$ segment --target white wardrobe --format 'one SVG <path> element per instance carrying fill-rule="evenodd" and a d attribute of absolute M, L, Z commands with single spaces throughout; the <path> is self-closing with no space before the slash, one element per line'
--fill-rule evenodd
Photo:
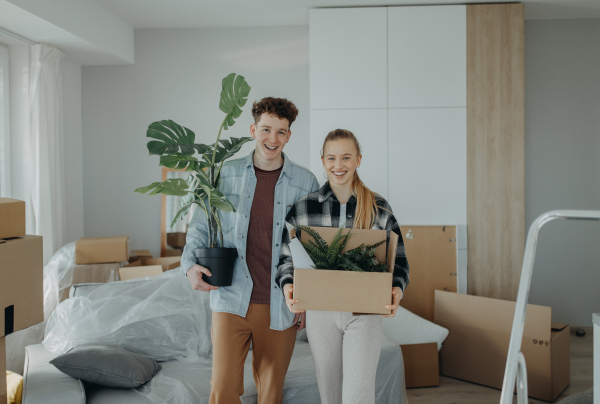
<path fill-rule="evenodd" d="M 359 174 L 367 186 L 388 199 L 401 226 L 434 225 L 457 226 L 458 291 L 466 294 L 467 224 L 467 128 L 466 111 L 467 89 L 467 38 L 466 5 L 451 6 L 413 6 L 358 8 L 316 9 L 310 11 L 310 46 L 311 168 L 321 182 L 325 182 L 320 156 L 323 140 L 329 131 L 338 128 L 351 130 L 361 142 L 363 158 Z"/>

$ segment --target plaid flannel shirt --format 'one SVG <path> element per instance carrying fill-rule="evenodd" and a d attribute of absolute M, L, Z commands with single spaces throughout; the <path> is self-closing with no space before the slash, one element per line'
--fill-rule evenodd
<path fill-rule="evenodd" d="M 317 191 L 309 194 L 298 200 L 296 204 L 290 209 L 286 217 L 286 222 L 293 227 L 302 226 L 331 227 L 340 227 L 340 204 L 328 182 Z M 385 199 L 378 195 L 375 197 L 378 208 L 378 213 L 372 229 L 387 230 L 388 238 L 391 230 L 399 236 L 393 275 L 393 286 L 398 286 L 404 291 L 409 282 L 409 268 L 400 227 L 393 214 L 390 206 Z M 282 290 L 286 284 L 293 283 L 293 273 L 294 269 L 289 245 L 290 241 L 290 233 L 285 225 L 282 236 L 282 245 L 280 251 L 278 269 L 275 280 Z M 357 201 L 355 197 L 351 196 L 346 205 L 346 228 L 352 228 L 356 209 Z"/>

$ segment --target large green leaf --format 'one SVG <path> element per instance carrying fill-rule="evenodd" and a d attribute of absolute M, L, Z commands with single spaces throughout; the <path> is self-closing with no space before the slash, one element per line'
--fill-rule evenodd
<path fill-rule="evenodd" d="M 173 155 L 169 155 L 161 156 L 159 165 L 167 167 L 173 169 L 185 169 L 185 171 L 197 171 L 199 166 L 199 162 L 197 158 L 190 156 L 184 156 L 179 153 Z"/>
<path fill-rule="evenodd" d="M 236 77 L 236 73 L 231 73 L 222 80 L 222 88 L 221 97 L 219 105 L 220 110 L 227 114 L 225 119 L 223 128 L 226 130 L 235 124 L 235 120 L 240 116 L 242 112 L 241 108 L 246 104 L 249 93 L 251 89 L 243 76 L 239 75 Z"/>
<path fill-rule="evenodd" d="M 171 120 L 164 120 L 154 122 L 148 126 L 147 136 L 156 140 L 148 142 L 147 147 L 151 155 L 161 155 L 165 154 L 169 155 L 179 153 L 183 156 L 192 156 L 196 151 L 201 154 L 212 154 L 212 147 L 204 144 L 198 144 L 194 143 L 195 139 L 195 135 L 193 131 L 176 123 Z"/>
<path fill-rule="evenodd" d="M 148 192 L 148 195 L 154 195 L 159 194 L 178 196 L 184 196 L 188 194 L 187 190 L 188 186 L 187 182 L 182 179 L 177 178 L 173 179 L 168 179 L 162 182 L 155 182 L 145 187 L 138 188 L 133 191 L 144 194 Z"/>
<path fill-rule="evenodd" d="M 244 137 L 238 138 L 232 137 L 229 139 L 219 140 L 220 145 L 217 148 L 217 152 L 215 158 L 215 164 L 219 163 L 231 157 L 240 150 L 243 145 L 248 142 L 254 139 L 250 137 Z"/>

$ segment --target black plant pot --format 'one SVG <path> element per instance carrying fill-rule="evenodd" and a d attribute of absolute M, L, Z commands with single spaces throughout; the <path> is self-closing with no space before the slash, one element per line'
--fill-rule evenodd
<path fill-rule="evenodd" d="M 209 269 L 212 275 L 213 276 L 207 276 L 203 273 L 203 280 L 209 284 L 215 286 L 231 286 L 232 283 L 235 261 L 238 255 L 236 248 L 202 248 L 194 250 L 194 254 L 197 260 L 198 264 Z"/>

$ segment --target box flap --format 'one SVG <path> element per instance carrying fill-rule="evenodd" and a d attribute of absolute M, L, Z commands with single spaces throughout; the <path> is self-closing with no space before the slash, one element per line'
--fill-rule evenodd
<path fill-rule="evenodd" d="M 552 322 L 551 325 L 551 331 L 560 331 L 562 330 L 568 326 L 568 324 L 564 324 L 555 322 Z"/>
<path fill-rule="evenodd" d="M 150 250 L 134 250 L 133 253 L 135 256 L 140 257 L 145 257 L 152 258 L 152 254 L 148 251 Z"/>
<path fill-rule="evenodd" d="M 511 301 L 447 292 L 435 290 L 435 311 L 434 315 L 435 323 L 442 322 L 448 322 L 507 333 L 511 333 L 516 303 Z M 549 307 L 527 304 L 525 325 L 523 335 L 541 340 L 550 340 L 551 330 L 551 308 Z"/>
<path fill-rule="evenodd" d="M 181 257 L 172 257 L 150 258 L 146 258 L 142 257 L 141 260 L 142 265 L 146 266 L 151 265 L 160 265 L 163 267 L 163 271 L 167 271 L 167 270 L 175 268 L 180 265 Z"/>
<path fill-rule="evenodd" d="M 387 262 L 389 269 L 389 273 L 393 273 L 395 264 L 396 254 L 398 243 L 399 237 L 396 233 L 392 232 L 390 232 L 390 239 L 388 247 L 387 256 Z"/>
<path fill-rule="evenodd" d="M 387 232 L 384 230 L 360 229 L 343 229 L 343 234 L 350 232 L 353 234 L 346 246 L 344 250 L 345 251 L 358 247 L 362 244 L 371 245 L 387 238 Z M 319 233 L 329 245 L 339 230 L 339 228 L 325 227 L 317 227 L 309 226 Z M 375 253 L 375 257 L 379 263 L 386 263 L 386 247 L 385 243 L 376 248 Z M 308 242 L 312 237 L 305 232 L 301 232 L 301 241 Z"/>

